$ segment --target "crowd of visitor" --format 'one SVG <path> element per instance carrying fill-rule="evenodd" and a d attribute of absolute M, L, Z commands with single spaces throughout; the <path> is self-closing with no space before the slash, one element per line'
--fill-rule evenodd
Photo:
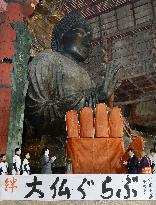
<path fill-rule="evenodd" d="M 21 150 L 20 148 L 16 148 L 15 150 L 15 154 L 13 158 L 12 174 L 13 175 L 30 175 L 30 168 L 29 164 L 30 154 L 28 153 L 25 154 L 25 157 L 22 163 L 21 156 Z M 49 157 L 49 149 L 47 148 L 43 148 L 42 153 L 43 154 L 41 160 L 41 174 L 52 174 L 52 165 L 56 158 L 54 155 L 50 160 Z M 1 154 L 0 157 L 0 175 L 7 175 L 8 173 L 8 162 L 6 160 L 6 154 Z"/>
<path fill-rule="evenodd" d="M 143 151 L 141 159 L 138 159 L 136 155 L 135 156 L 135 152 L 136 151 L 131 148 L 128 149 L 129 158 L 127 161 L 123 161 L 123 165 L 127 167 L 128 173 L 129 174 L 156 174 L 156 151 L 153 149 L 151 149 L 149 155 L 146 155 Z M 30 175 L 30 168 L 29 164 L 30 154 L 26 153 L 23 161 L 22 163 L 21 156 L 21 151 L 20 147 L 15 149 L 15 154 L 13 158 L 12 175 Z M 52 165 L 56 158 L 55 156 L 49 158 L 49 150 L 46 146 L 42 151 L 41 166 L 41 174 L 52 174 Z M 6 160 L 6 155 L 1 153 L 0 158 L 0 175 L 7 175 L 8 173 L 8 164 Z"/>
<path fill-rule="evenodd" d="M 150 150 L 150 154 L 148 155 L 147 156 L 145 152 L 142 152 L 142 156 L 139 160 L 135 154 L 135 150 L 134 150 L 131 148 L 129 148 L 128 151 L 129 157 L 128 161 L 124 161 L 123 164 L 127 167 L 129 175 L 130 174 L 156 174 L 156 151 L 153 149 Z"/>

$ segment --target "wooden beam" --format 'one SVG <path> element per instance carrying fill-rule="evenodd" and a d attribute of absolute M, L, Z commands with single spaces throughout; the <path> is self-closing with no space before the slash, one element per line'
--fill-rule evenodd
<path fill-rule="evenodd" d="M 100 12 L 94 11 L 96 12 L 92 15 L 87 16 L 86 18 L 89 19 L 93 18 L 100 15 L 104 13 L 107 13 L 113 10 L 126 5 L 130 4 L 132 2 L 136 2 L 140 0 L 126 0 L 126 2 L 122 3 L 122 1 L 117 5 L 113 2 L 115 1 L 109 0 L 108 3 L 109 4 L 113 5 L 110 9 L 108 5 L 105 6 L 107 7 L 103 7 L 104 9 Z M 87 6 L 81 6 L 80 8 L 76 9 L 73 7 L 72 8 L 72 4 L 70 0 L 66 1 L 66 2 L 63 7 L 65 8 L 62 10 L 66 11 L 66 10 L 65 6 L 69 7 L 72 10 L 77 10 L 79 12 L 83 11 L 85 14 L 85 10 L 88 8 L 91 8 L 89 9 L 94 10 L 96 7 L 98 5 L 103 2 L 103 3 L 107 1 L 105 0 L 98 0 L 93 2 L 92 0 L 88 0 L 87 2 L 88 2 Z"/>
<path fill-rule="evenodd" d="M 150 83 L 151 83 L 153 87 L 156 87 L 156 83 L 154 82 L 153 78 L 149 78 L 147 75 L 146 78 L 149 82 Z"/>
<path fill-rule="evenodd" d="M 133 0 L 129 1 L 127 0 L 127 1 L 116 6 L 114 4 L 114 7 L 106 9 L 102 11 L 97 14 L 92 15 L 87 18 L 88 19 L 94 18 L 95 17 L 104 13 L 107 13 L 115 9 L 117 9 L 124 6 L 129 5 L 132 1 L 135 2 L 140 1 L 138 0 Z M 82 8 L 85 9 L 85 8 L 86 7 Z"/>
<path fill-rule="evenodd" d="M 114 102 L 114 105 L 122 105 L 135 104 L 141 102 L 151 101 L 156 99 L 156 95 L 151 95 L 147 96 L 144 96 L 144 97 L 133 100 L 126 101 L 120 102 Z"/>
<path fill-rule="evenodd" d="M 134 26 L 136 26 L 135 11 L 134 10 L 134 2 L 131 3 L 132 7 L 132 12 L 133 16 Z"/>
<path fill-rule="evenodd" d="M 141 73 L 129 76 L 123 78 L 118 81 L 121 82 L 124 80 L 132 79 L 141 77 L 145 77 L 143 76 L 147 77 L 148 75 L 151 76 L 156 73 L 156 72 L 146 73 L 148 72 L 145 72 Z"/>
<path fill-rule="evenodd" d="M 134 121 L 136 122 L 130 121 L 130 124 L 136 128 L 138 130 L 136 131 L 147 132 L 149 134 L 155 135 L 156 133 L 156 126 L 152 125 L 154 126 L 148 125 L 147 126 L 145 122 L 144 124 L 144 122 L 140 120 L 139 122 L 137 121 L 138 122 Z"/>
<path fill-rule="evenodd" d="M 112 41 L 116 39 L 120 39 L 121 37 L 131 35 L 138 32 L 141 28 L 141 31 L 147 30 L 151 28 L 153 24 L 152 25 L 152 21 L 148 21 L 148 22 L 143 23 L 136 27 L 133 26 L 126 29 L 124 29 L 115 33 L 110 34 L 106 35 L 103 36 L 104 39 L 107 39 Z M 97 43 L 98 41 L 98 46 L 101 39 L 99 38 L 95 38 L 97 39 L 93 39 L 92 42 L 93 46 L 95 42 L 95 45 L 97 45 L 96 41 Z"/>
<path fill-rule="evenodd" d="M 127 79 L 137 90 L 143 93 L 145 93 L 143 89 L 141 88 L 143 87 L 139 87 L 132 79 L 131 77 L 131 79 Z"/>
<path fill-rule="evenodd" d="M 156 87 L 155 90 L 154 90 L 147 92 L 145 93 L 147 94 L 141 94 L 140 97 L 143 98 L 141 97 L 151 96 L 155 96 L 156 98 Z"/>
<path fill-rule="evenodd" d="M 109 38 L 113 40 L 118 39 L 125 36 L 132 35 L 135 33 L 138 33 L 136 32 L 147 30 L 151 28 L 152 26 L 152 21 L 149 21 L 144 23 L 137 25 L 139 26 L 134 27 L 134 26 L 121 30 L 118 32 L 111 34 L 107 34 L 109 35 L 104 36 L 104 38 Z"/>
<path fill-rule="evenodd" d="M 94 2 L 91 0 L 87 1 L 87 6 L 82 5 L 84 6 L 81 7 L 76 9 L 72 6 L 71 0 L 67 0 L 69 1 L 66 0 L 66 3 L 64 5 L 64 9 L 66 5 L 68 7 L 73 11 L 74 10 L 75 10 L 79 12 L 81 12 L 83 10 L 84 11 L 88 8 L 90 7 L 92 9 L 93 6 L 94 8 L 96 4 L 97 5 L 101 3 L 102 2 L 104 2 L 104 0 L 98 0 Z M 78 0 L 77 3 L 79 3 Z"/>
<path fill-rule="evenodd" d="M 101 48 L 103 45 L 103 41 L 101 40 L 103 40 L 102 36 L 103 36 L 102 30 L 101 27 L 102 29 L 101 18 L 102 17 L 98 16 L 98 24 L 100 32 L 100 44 Z"/>
<path fill-rule="evenodd" d="M 156 72 L 152 72 L 154 73 L 148 73 L 150 74 L 146 75 L 147 80 L 148 80 L 153 84 L 151 85 L 156 86 Z"/>
<path fill-rule="evenodd" d="M 119 28 L 117 15 L 117 9 L 114 9 L 115 19 L 116 23 L 116 27 L 119 32 Z"/>
<path fill-rule="evenodd" d="M 152 12 L 153 18 L 153 22 L 155 19 L 155 15 L 154 4 L 154 0 L 149 1 L 151 2 Z"/>

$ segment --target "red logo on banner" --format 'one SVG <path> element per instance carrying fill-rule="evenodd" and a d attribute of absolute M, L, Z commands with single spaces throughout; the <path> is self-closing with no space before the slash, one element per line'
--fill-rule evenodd
<path fill-rule="evenodd" d="M 6 193 L 9 189 L 11 189 L 13 193 L 14 191 L 14 189 L 17 188 L 16 184 L 17 180 L 17 178 L 16 180 L 13 176 L 11 180 L 8 179 L 10 178 L 6 178 L 5 181 L 5 189 Z"/>

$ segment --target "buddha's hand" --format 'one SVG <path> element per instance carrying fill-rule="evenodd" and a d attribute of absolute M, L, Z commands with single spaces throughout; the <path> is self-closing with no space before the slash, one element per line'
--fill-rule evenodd
<path fill-rule="evenodd" d="M 109 98 L 114 92 L 117 87 L 118 79 L 119 79 L 118 72 L 121 68 L 121 66 L 113 64 L 114 63 L 110 63 L 106 65 L 106 69 L 102 84 L 98 89 L 98 93 L 100 100 L 102 100 L 109 99 Z"/>

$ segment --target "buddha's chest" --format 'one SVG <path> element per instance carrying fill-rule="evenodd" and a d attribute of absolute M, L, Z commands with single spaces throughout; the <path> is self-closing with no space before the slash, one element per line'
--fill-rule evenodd
<path fill-rule="evenodd" d="M 62 71 L 62 78 L 61 76 L 62 83 L 64 90 L 70 94 L 74 94 L 74 93 L 83 91 L 91 89 L 95 87 L 95 85 L 93 81 L 90 77 L 88 73 L 84 68 L 79 66 L 78 64 L 69 62 L 71 63 L 64 64 Z"/>

